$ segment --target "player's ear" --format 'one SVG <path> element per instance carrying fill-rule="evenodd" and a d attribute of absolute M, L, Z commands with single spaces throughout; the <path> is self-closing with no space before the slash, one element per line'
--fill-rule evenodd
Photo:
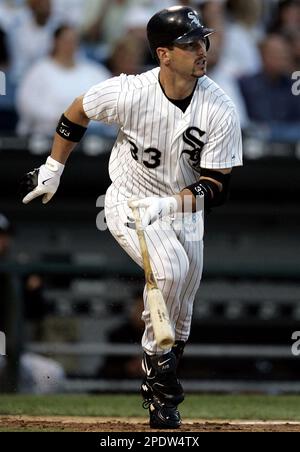
<path fill-rule="evenodd" d="M 170 53 L 168 48 L 164 47 L 158 47 L 156 50 L 159 61 L 165 64 L 169 64 L 170 58 Z"/>

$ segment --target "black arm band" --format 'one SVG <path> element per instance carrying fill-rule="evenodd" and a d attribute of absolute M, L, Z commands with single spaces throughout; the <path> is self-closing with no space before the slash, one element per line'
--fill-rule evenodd
<path fill-rule="evenodd" d="M 57 134 L 61 136 L 63 138 L 69 141 L 77 143 L 81 140 L 85 133 L 87 129 L 87 128 L 84 127 L 73 122 L 66 118 L 64 114 L 63 114 L 60 119 L 56 130 Z"/>
<path fill-rule="evenodd" d="M 212 181 L 207 179 L 202 179 L 194 184 L 185 188 L 189 189 L 192 192 L 194 196 L 204 196 L 205 207 L 210 208 L 219 206 L 225 203 L 227 199 L 229 191 L 230 178 L 230 174 L 225 175 L 219 172 L 215 172 L 211 171 L 209 175 L 202 171 L 200 176 L 210 177 L 221 183 L 222 183 L 223 188 L 220 192 L 218 185 Z"/>

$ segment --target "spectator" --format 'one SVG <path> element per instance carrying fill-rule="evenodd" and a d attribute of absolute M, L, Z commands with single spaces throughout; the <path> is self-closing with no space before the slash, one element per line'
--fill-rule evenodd
<path fill-rule="evenodd" d="M 88 0 L 93 16 L 91 12 L 86 16 L 85 35 L 85 39 L 96 44 L 101 40 L 107 45 L 108 55 L 114 44 L 125 34 L 129 27 L 127 26 L 133 24 L 142 26 L 145 22 L 145 12 L 148 20 L 156 9 L 157 4 L 157 0 L 153 1 L 127 0 Z M 170 0 L 160 0 L 159 4 L 161 9 L 170 5 Z M 179 1 L 174 4 L 181 3 Z"/>
<path fill-rule="evenodd" d="M 293 59 L 293 71 L 299 71 L 300 69 L 300 27 L 299 30 L 289 33 L 286 34 L 291 50 Z"/>
<path fill-rule="evenodd" d="M 249 121 L 244 100 L 241 94 L 237 80 L 230 74 L 225 72 L 223 67 L 221 67 L 220 62 L 222 53 L 223 45 L 222 41 L 219 39 L 213 41 L 212 46 L 207 56 L 207 66 L 208 76 L 218 84 L 232 100 L 237 110 L 242 128 L 244 129 L 247 128 Z"/>
<path fill-rule="evenodd" d="M 95 6 L 95 16 L 92 25 L 86 30 L 85 37 L 87 40 L 96 43 L 100 40 L 104 41 L 110 49 L 115 41 L 121 37 L 124 33 L 123 20 L 124 15 L 132 2 L 132 0 L 106 0 L 98 2 L 97 9 Z"/>
<path fill-rule="evenodd" d="M 216 35 L 222 35 L 224 27 L 225 17 L 225 0 L 207 0 L 203 1 L 198 1 L 198 7 L 201 13 L 203 20 L 207 27 L 217 30 Z"/>
<path fill-rule="evenodd" d="M 225 25 L 224 44 L 221 65 L 228 74 L 235 77 L 240 77 L 244 75 L 254 74 L 260 70 L 261 66 L 261 59 L 257 44 L 262 36 L 262 32 L 258 25 L 261 15 L 261 2 L 258 0 L 249 0 L 246 2 L 243 0 L 229 0 L 227 4 L 228 6 L 230 21 Z"/>
<path fill-rule="evenodd" d="M 151 17 L 151 9 L 144 6 L 134 6 L 129 8 L 124 16 L 123 21 L 124 30 L 125 34 L 128 33 L 141 40 L 145 48 L 148 44 L 146 32 L 146 27 L 148 22 Z"/>
<path fill-rule="evenodd" d="M 72 27 L 64 25 L 57 29 L 54 35 L 54 47 L 51 55 L 41 60 L 33 66 L 24 79 L 21 84 L 17 96 L 17 106 L 20 116 L 20 121 L 18 125 L 18 133 L 21 135 L 40 134 L 39 135 L 51 136 L 54 132 L 61 113 L 79 92 L 85 92 L 90 85 L 99 83 L 105 79 L 109 78 L 110 74 L 107 69 L 100 65 L 86 60 L 76 59 L 78 48 L 78 36 L 76 30 Z"/>
<path fill-rule="evenodd" d="M 34 354 L 25 352 L 22 349 L 20 356 L 17 350 L 13 348 L 13 345 L 20 347 L 16 343 L 12 331 L 15 327 L 19 313 L 15 312 L 13 318 L 12 305 L 17 296 L 10 278 L 6 273 L 0 273 L 0 331 L 7 333 L 8 358 L 0 357 L 0 390 L 15 389 L 19 389 L 23 393 L 51 393 L 62 389 L 62 385 L 64 378 L 64 371 L 61 365 L 53 360 Z M 0 213 L 0 262 L 4 263 L 9 260 L 13 242 L 13 228 L 11 223 L 6 216 Z M 38 292 L 40 288 L 40 281 L 37 276 L 32 275 L 24 282 L 24 290 L 30 304 L 26 308 L 33 308 L 34 300 L 40 303 L 43 301 L 37 299 Z M 20 358 L 19 375 L 19 388 L 10 388 L 10 373 L 13 369 L 17 370 L 15 360 Z M 38 312 L 30 313 L 37 319 Z M 22 305 L 18 307 L 22 310 Z"/>
<path fill-rule="evenodd" d="M 9 50 L 8 50 L 6 33 L 0 28 L 0 70 L 5 76 L 5 95 L 1 95 L 0 100 L 0 134 L 6 134 L 14 130 L 17 121 L 17 117 L 14 105 L 15 103 L 15 87 L 11 79 L 11 70 Z M 3 87 L 1 85 L 1 92 Z M 1 83 L 3 80 L 1 77 Z"/>
<path fill-rule="evenodd" d="M 291 78 L 292 64 L 292 58 L 290 48 L 286 40 L 279 35 L 272 34 L 267 36 L 261 45 L 261 51 L 263 63 L 263 69 L 257 74 L 245 77 L 240 80 L 240 86 L 250 120 L 259 126 L 263 126 L 266 133 L 266 139 L 284 141 L 298 141 L 300 138 L 300 103 L 298 98 L 292 94 L 292 82 Z"/>
<path fill-rule="evenodd" d="M 225 15 L 224 0 L 205 0 L 203 1 L 199 2 L 199 9 L 204 22 L 207 27 L 217 31 L 210 36 L 210 51 L 208 54 L 208 63 L 211 67 L 216 65 L 220 63 L 223 50 L 224 43 L 225 25 Z"/>
<path fill-rule="evenodd" d="M 269 32 L 273 33 L 286 34 L 293 33 L 299 31 L 300 27 L 300 0 L 280 0 L 278 4 L 277 11 L 275 11 L 273 23 L 271 24 Z"/>
<path fill-rule="evenodd" d="M 11 26 L 14 20 L 14 18 L 18 10 L 18 7 L 17 2 L 10 0 L 2 0 L 0 4 L 0 27 L 4 29 L 5 31 L 9 29 Z"/>
<path fill-rule="evenodd" d="M 131 74 L 137 74 L 143 69 L 144 53 L 139 41 L 137 38 L 129 34 L 127 34 L 116 43 L 113 49 L 112 54 L 107 63 L 108 68 L 114 76 L 118 76 L 122 73 Z"/>
<path fill-rule="evenodd" d="M 199 4 L 202 17 L 205 24 L 210 28 L 218 31 L 210 37 L 211 46 L 207 56 L 207 64 L 208 76 L 218 84 L 232 100 L 235 105 L 238 112 L 242 128 L 246 128 L 248 121 L 245 105 L 236 80 L 232 75 L 232 74 L 226 71 L 222 62 L 222 55 L 224 50 L 225 28 L 225 15 L 224 0 L 206 0 L 201 2 L 199 1 L 194 3 Z"/>
<path fill-rule="evenodd" d="M 81 19 L 80 30 L 87 40 L 93 41 L 97 42 L 99 38 L 99 31 L 96 26 L 94 31 L 95 22 L 96 22 L 104 7 L 107 2 L 106 0 L 84 0 L 84 7 L 82 13 Z M 60 0 L 56 0 L 57 3 L 60 3 Z M 96 35 L 95 37 L 93 31 Z"/>
<path fill-rule="evenodd" d="M 58 26 L 60 22 L 59 18 L 54 16 L 52 12 L 52 5 L 51 0 L 27 0 L 27 4 L 23 7 L 15 17 L 8 31 L 12 55 L 13 74 L 15 82 L 19 82 L 29 67 L 40 58 L 46 56 L 51 47 L 53 32 Z"/>
<path fill-rule="evenodd" d="M 73 26 L 80 30 L 83 24 L 86 15 L 89 11 L 91 4 L 95 3 L 103 3 L 103 0 L 52 0 L 53 10 L 55 15 L 60 18 L 63 22 Z"/>

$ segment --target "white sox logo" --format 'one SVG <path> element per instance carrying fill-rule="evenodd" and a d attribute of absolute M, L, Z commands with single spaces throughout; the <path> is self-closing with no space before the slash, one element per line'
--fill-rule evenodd
<path fill-rule="evenodd" d="M 195 14 L 196 13 L 190 12 L 188 14 L 188 18 L 190 19 L 192 24 L 194 23 L 195 24 L 199 27 L 201 26 L 201 24 L 199 20 Z"/>
<path fill-rule="evenodd" d="M 184 142 L 193 148 L 192 150 L 184 149 L 181 154 L 188 154 L 190 158 L 189 159 L 191 166 L 196 170 L 200 170 L 200 165 L 201 153 L 203 148 L 205 144 L 199 138 L 203 137 L 207 133 L 195 127 L 189 127 L 185 132 L 183 136 Z M 200 137 L 195 136 L 194 134 L 198 135 Z"/>

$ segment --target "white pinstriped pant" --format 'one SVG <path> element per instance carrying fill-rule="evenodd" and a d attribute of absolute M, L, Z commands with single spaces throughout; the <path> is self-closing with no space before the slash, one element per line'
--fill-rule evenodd
<path fill-rule="evenodd" d="M 197 214 L 197 220 L 193 214 L 194 222 L 187 227 L 174 227 L 174 222 L 171 226 L 169 221 L 157 221 L 152 225 L 146 228 L 145 233 L 152 267 L 157 283 L 163 294 L 175 332 L 175 340 L 187 340 L 189 336 L 192 317 L 194 299 L 201 280 L 203 264 L 203 224 L 201 214 Z M 116 203 L 117 196 L 112 185 L 107 192 L 105 203 L 105 214 L 108 227 L 111 233 L 122 247 L 137 264 L 142 267 L 142 261 L 138 239 L 136 231 L 127 227 L 128 215 L 132 217 L 132 213 L 127 205 L 127 201 Z M 167 353 L 158 347 L 155 340 L 149 312 L 147 305 L 147 293 L 144 289 L 144 309 L 142 317 L 145 323 L 145 329 L 142 340 L 142 348 L 150 354 L 159 354 Z M 191 221 L 192 214 L 185 214 L 185 223 L 188 215 Z"/>

